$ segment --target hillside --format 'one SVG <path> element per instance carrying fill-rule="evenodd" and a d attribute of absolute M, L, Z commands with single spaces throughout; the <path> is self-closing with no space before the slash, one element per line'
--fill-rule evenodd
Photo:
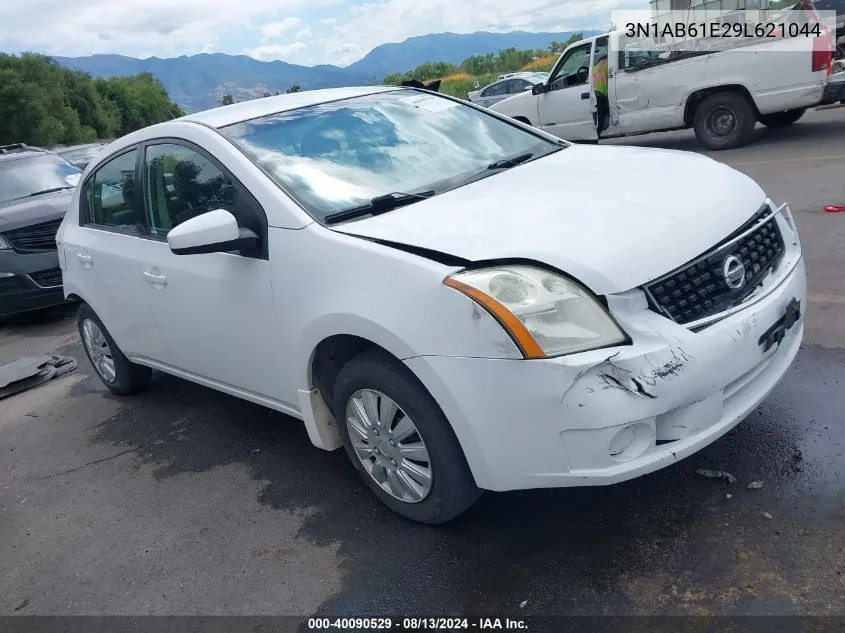
<path fill-rule="evenodd" d="M 360 60 L 345 68 L 331 65 L 308 67 L 280 61 L 262 62 L 246 56 L 217 53 L 165 58 L 140 59 L 118 55 L 102 54 L 84 57 L 54 57 L 56 61 L 64 66 L 89 73 L 95 77 L 127 76 L 149 71 L 164 85 L 173 100 L 188 112 L 215 107 L 224 94 L 231 94 L 237 101 L 259 97 L 266 93 L 283 92 L 293 85 L 298 85 L 304 90 L 346 86 L 379 84 L 388 74 L 409 71 L 426 62 L 436 61 L 456 64 L 473 55 L 483 55 L 509 48 L 524 49 L 545 49 L 553 40 L 566 40 L 571 33 L 530 33 L 526 32 L 494 33 L 479 32 L 470 34 L 441 33 L 410 38 L 401 43 L 380 45 Z"/>
<path fill-rule="evenodd" d="M 259 97 L 266 92 L 284 91 L 296 83 L 306 90 L 377 83 L 356 73 L 339 67 L 327 65 L 306 67 L 280 61 L 262 62 L 247 56 L 235 56 L 217 53 L 167 58 L 138 59 L 119 55 L 97 55 L 73 58 L 55 57 L 56 61 L 67 67 L 89 73 L 96 78 L 103 77 L 132 75 L 142 72 L 150 72 L 161 81 L 174 101 L 188 112 L 217 106 L 223 94 L 231 94 L 237 101 Z"/>
<path fill-rule="evenodd" d="M 546 49 L 552 41 L 564 41 L 571 36 L 573 32 L 545 33 L 536 33 L 516 31 L 507 33 L 478 32 L 470 34 L 440 33 L 409 38 L 400 43 L 391 43 L 378 46 L 360 60 L 348 66 L 346 70 L 370 77 L 379 81 L 389 74 L 406 72 L 426 62 L 445 62 L 457 65 L 472 56 L 499 52 L 504 49 L 513 48 L 520 50 Z"/>

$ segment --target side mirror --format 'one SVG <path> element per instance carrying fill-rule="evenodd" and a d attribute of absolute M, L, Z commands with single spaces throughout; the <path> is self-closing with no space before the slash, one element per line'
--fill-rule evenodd
<path fill-rule="evenodd" d="M 254 249 L 260 241 L 258 236 L 251 230 L 239 227 L 236 219 L 229 211 L 218 209 L 189 219 L 170 230 L 167 235 L 168 244 L 172 252 L 177 255 L 186 255 L 236 251 L 244 251 Z"/>
<path fill-rule="evenodd" d="M 541 83 L 539 84 L 535 84 L 532 88 L 532 95 L 538 95 L 543 93 L 546 92 L 546 85 Z"/>

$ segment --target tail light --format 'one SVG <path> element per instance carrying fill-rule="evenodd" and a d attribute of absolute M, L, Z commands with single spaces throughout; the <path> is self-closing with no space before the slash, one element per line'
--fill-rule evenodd
<path fill-rule="evenodd" d="M 821 34 L 814 39 L 813 46 L 811 66 L 812 72 L 816 72 L 826 70 L 828 75 L 832 73 L 833 50 L 833 37 L 828 27 L 822 26 Z"/>

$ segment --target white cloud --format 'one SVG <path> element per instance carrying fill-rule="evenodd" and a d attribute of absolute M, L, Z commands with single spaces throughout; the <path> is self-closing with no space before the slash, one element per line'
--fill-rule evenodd
<path fill-rule="evenodd" d="M 267 24 L 261 28 L 261 32 L 265 40 L 278 38 L 287 32 L 298 28 L 302 26 L 302 20 L 296 17 L 288 17 L 281 21 Z"/>
<path fill-rule="evenodd" d="M 533 31 L 562 31 L 605 27 L 610 9 L 625 8 L 648 9 L 648 0 L 391 0 L 280 0 L 270 3 L 265 0 L 93 0 L 0 0 L 0 47 L 6 51 L 32 50 L 57 55 L 84 55 L 109 52 L 141 57 L 152 56 L 167 57 L 213 50 L 234 54 L 244 51 L 260 60 L 283 57 L 289 62 L 309 64 L 325 63 L 344 64 L 354 62 L 374 47 L 385 42 L 399 42 L 410 36 L 447 31 L 455 32 L 528 30 Z"/>
<path fill-rule="evenodd" d="M 283 59 L 286 61 L 297 53 L 306 49 L 306 44 L 299 42 L 295 42 L 291 44 L 277 44 L 263 45 L 246 51 L 246 54 L 254 58 L 262 61 Z"/>
<path fill-rule="evenodd" d="M 371 0 L 354 6 L 349 12 L 349 19 L 338 21 L 324 46 L 325 50 L 334 51 L 346 50 L 333 63 L 348 64 L 360 57 L 359 51 L 368 51 L 385 41 L 398 42 L 412 36 L 441 32 L 467 33 L 477 31 L 567 31 L 605 28 L 609 10 L 627 6 L 648 8 L 647 0 L 522 0 L 515 2 L 504 0 L 428 0 L 421 2 L 414 0 Z"/>

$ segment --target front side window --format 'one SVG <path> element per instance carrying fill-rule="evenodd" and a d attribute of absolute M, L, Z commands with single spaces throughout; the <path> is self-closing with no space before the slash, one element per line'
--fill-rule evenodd
<path fill-rule="evenodd" d="M 135 169 L 138 150 L 134 149 L 126 153 L 120 155 L 99 167 L 95 173 L 86 181 L 81 198 L 84 205 L 84 223 L 125 230 L 140 231 L 140 216 L 135 189 Z"/>
<path fill-rule="evenodd" d="M 367 204 L 372 198 L 398 192 L 413 193 L 433 191 L 438 194 L 498 172 L 487 168 L 497 161 L 518 156 L 535 159 L 564 147 L 469 106 L 439 95 L 409 90 L 397 90 L 300 108 L 224 127 L 220 130 L 274 180 L 318 220 L 329 214 Z"/>
<path fill-rule="evenodd" d="M 150 234 L 164 236 L 171 229 L 189 219 L 210 211 L 222 209 L 232 212 L 237 217 L 234 186 L 231 179 L 202 154 L 188 147 L 174 144 L 160 144 L 147 146 L 144 173 L 146 185 L 148 223 Z"/>
<path fill-rule="evenodd" d="M 532 85 L 529 82 L 523 79 L 513 79 L 508 82 L 508 94 L 517 94 L 522 92 Z"/>
<path fill-rule="evenodd" d="M 551 89 L 556 90 L 567 87 L 586 84 L 589 78 L 590 55 L 592 44 L 588 43 L 572 50 L 568 53 L 566 57 L 558 67 L 551 82 Z"/>
<path fill-rule="evenodd" d="M 71 189 L 77 185 L 81 173 L 79 169 L 65 160 L 49 153 L 37 156 L 8 160 L 0 162 L 0 204 L 66 189 Z"/>
<path fill-rule="evenodd" d="M 507 81 L 501 81 L 492 85 L 486 90 L 487 94 L 484 96 L 499 96 L 507 94 Z"/>

